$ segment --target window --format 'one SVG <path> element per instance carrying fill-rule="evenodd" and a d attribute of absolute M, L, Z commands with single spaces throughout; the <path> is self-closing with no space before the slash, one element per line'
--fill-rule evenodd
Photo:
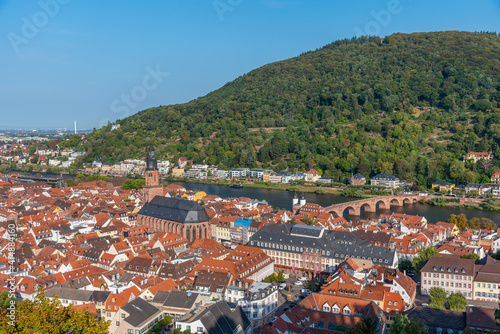
<path fill-rule="evenodd" d="M 127 332 L 127 334 L 133 334 L 133 329 L 128 329 Z"/>
<path fill-rule="evenodd" d="M 398 302 L 396 300 L 394 303 L 394 306 L 398 306 Z"/>
<path fill-rule="evenodd" d="M 203 327 L 197 327 L 197 332 L 199 333 L 203 333 L 204 331 Z"/>
<path fill-rule="evenodd" d="M 125 318 L 125 314 L 123 312 L 121 315 L 121 318 Z"/>
<path fill-rule="evenodd" d="M 120 322 L 119 324 L 119 321 L 116 321 L 116 326 L 119 326 Z"/>

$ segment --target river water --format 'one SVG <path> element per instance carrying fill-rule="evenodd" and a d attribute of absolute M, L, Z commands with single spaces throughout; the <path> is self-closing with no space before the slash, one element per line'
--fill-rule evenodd
<path fill-rule="evenodd" d="M 181 182 L 173 182 L 182 186 L 189 190 L 199 191 L 203 191 L 209 195 L 216 195 L 222 198 L 233 197 L 247 197 L 252 199 L 265 200 L 275 208 L 279 208 L 288 210 L 292 209 L 293 192 L 272 189 L 250 188 L 233 188 L 229 186 L 197 183 Z M 480 218 L 484 217 L 492 220 L 498 225 L 500 225 L 500 213 L 484 211 L 442 207 L 418 204 L 408 204 L 401 207 L 392 206 L 389 210 L 385 209 L 380 209 L 375 213 L 364 212 L 359 216 L 349 216 L 347 212 L 343 214 L 347 219 L 354 220 L 366 219 L 372 217 L 377 217 L 382 213 L 389 214 L 395 212 L 423 216 L 431 223 L 439 221 L 446 221 L 451 214 L 464 214 L 469 218 L 476 217 Z M 315 203 L 325 207 L 337 203 L 341 203 L 358 199 L 328 194 L 321 195 L 313 193 L 303 193 L 308 203 Z M 70 175 L 63 175 L 63 177 L 73 178 L 76 176 Z M 48 174 L 42 173 L 42 176 L 55 176 L 52 174 Z M 299 198 L 303 194 L 298 194 Z M 28 173 L 34 175 L 35 173 Z"/>
<path fill-rule="evenodd" d="M 278 190 L 254 188 L 233 188 L 229 186 L 180 182 L 173 182 L 190 190 L 204 191 L 209 195 L 216 195 L 223 198 L 228 197 L 246 197 L 261 200 L 266 200 L 272 207 L 291 210 L 294 193 L 286 191 Z M 469 218 L 476 217 L 480 218 L 485 217 L 490 219 L 500 225 L 500 213 L 484 211 L 453 208 L 447 208 L 418 204 L 409 204 L 402 207 L 391 206 L 390 210 L 379 209 L 376 213 L 363 212 L 361 216 L 349 216 L 347 212 L 343 213 L 345 217 L 351 220 L 359 220 L 373 217 L 377 217 L 382 213 L 391 213 L 395 212 L 423 216 L 431 223 L 439 221 L 446 221 L 451 214 L 459 214 L 463 213 Z M 346 197 L 328 194 L 321 195 L 313 193 L 305 193 L 304 195 L 308 203 L 315 203 L 325 207 L 337 203 L 341 203 L 357 199 L 351 199 Z"/>

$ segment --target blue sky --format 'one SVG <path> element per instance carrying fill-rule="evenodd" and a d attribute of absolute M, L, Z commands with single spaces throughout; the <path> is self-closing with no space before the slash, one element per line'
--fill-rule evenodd
<path fill-rule="evenodd" d="M 0 128 L 72 128 L 75 119 L 79 128 L 90 129 L 154 106 L 187 102 L 216 89 L 239 76 L 267 63 L 285 59 L 322 46 L 335 40 L 362 34 L 388 35 L 397 32 L 456 30 L 477 31 L 483 30 L 500 32 L 500 0 L 473 1 L 467 0 L 389 0 L 385 1 L 363 0 L 352 1 L 310 0 L 158 0 L 140 1 L 52 0 L 30 1 L 0 0 Z"/>

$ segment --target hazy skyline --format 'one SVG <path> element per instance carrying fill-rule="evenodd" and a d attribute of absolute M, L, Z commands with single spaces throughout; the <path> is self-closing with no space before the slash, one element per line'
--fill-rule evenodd
<path fill-rule="evenodd" d="M 397 32 L 456 30 L 477 31 L 500 31 L 500 2 L 492 0 L 478 2 L 462 1 L 418 1 L 404 0 L 343 2 L 321 1 L 216 0 L 212 1 L 191 0 L 153 1 L 142 3 L 132 1 L 108 2 L 64 0 L 20 1 L 0 1 L 0 49 L 0 103 L 1 117 L 0 128 L 72 128 L 75 119 L 79 128 L 90 129 L 150 107 L 185 102 L 204 95 L 264 64 L 289 58 L 320 47 L 335 40 L 365 34 L 385 36 Z"/>

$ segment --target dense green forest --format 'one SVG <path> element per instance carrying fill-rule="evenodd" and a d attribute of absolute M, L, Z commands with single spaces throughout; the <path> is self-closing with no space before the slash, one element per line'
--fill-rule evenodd
<path fill-rule="evenodd" d="M 425 187 L 435 179 L 460 183 L 489 181 L 489 176 L 500 168 L 500 36 L 489 32 L 475 33 L 450 31 L 441 32 L 405 34 L 400 33 L 385 37 L 364 37 L 340 40 L 290 59 L 266 65 L 242 76 L 205 96 L 184 104 L 161 106 L 145 110 L 117 122 L 122 127 L 112 131 L 110 125 L 93 131 L 85 144 L 87 163 L 100 156 L 107 163 L 132 158 L 144 158 L 148 144 L 153 141 L 159 159 L 185 157 L 196 163 L 220 164 L 221 168 L 244 167 L 260 167 L 278 170 L 301 170 L 313 167 L 340 182 L 354 169 L 367 177 L 380 173 L 391 173 Z M 468 151 L 494 151 L 495 157 L 492 163 L 463 162 L 463 157 Z"/>

